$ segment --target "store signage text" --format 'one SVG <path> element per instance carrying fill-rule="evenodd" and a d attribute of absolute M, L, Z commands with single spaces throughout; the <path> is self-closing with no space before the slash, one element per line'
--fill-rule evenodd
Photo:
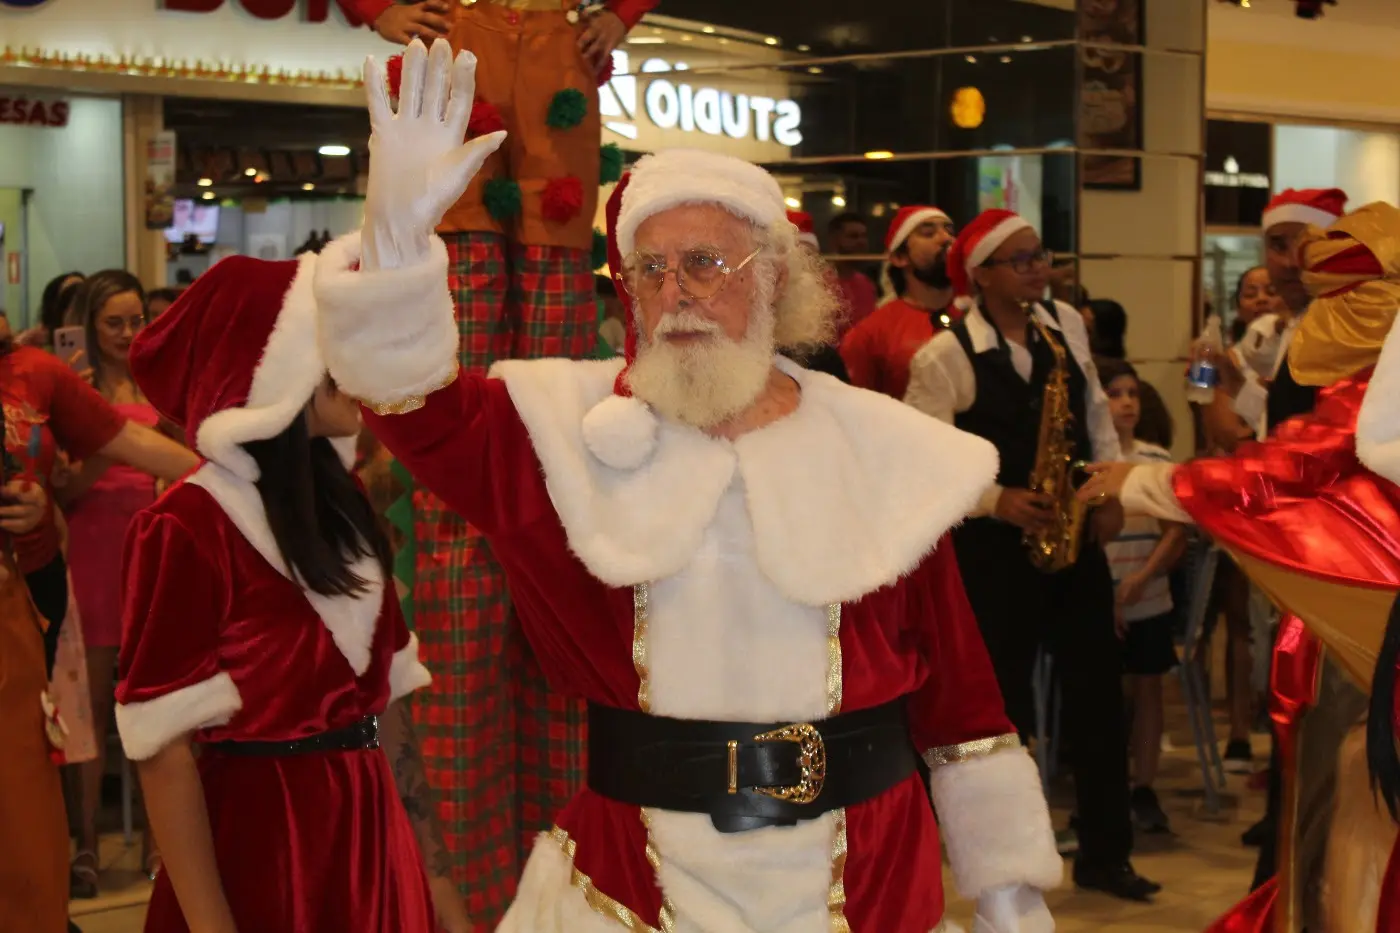
<path fill-rule="evenodd" d="M 289 16 L 300 4 L 300 0 L 227 0 L 231 4 L 239 6 L 254 17 L 267 20 L 276 20 Z M 208 13 L 216 11 L 225 5 L 225 0 L 163 0 L 163 8 L 167 10 L 195 13 Z M 304 20 L 308 22 L 322 22 L 328 19 L 332 0 L 305 0 Z M 343 12 L 353 25 L 359 25 L 358 19 L 342 7 Z"/>
<path fill-rule="evenodd" d="M 1241 173 L 1238 162 L 1232 157 L 1227 157 L 1223 166 L 1224 172 L 1210 171 L 1204 172 L 1204 183 L 1211 187 L 1270 189 L 1270 180 L 1268 175 L 1257 173 Z"/>
<path fill-rule="evenodd" d="M 68 125 L 70 114 L 70 104 L 63 100 L 52 101 L 38 100 L 30 100 L 24 97 L 13 98 L 0 96 L 0 124 L 11 124 L 59 128 Z"/>

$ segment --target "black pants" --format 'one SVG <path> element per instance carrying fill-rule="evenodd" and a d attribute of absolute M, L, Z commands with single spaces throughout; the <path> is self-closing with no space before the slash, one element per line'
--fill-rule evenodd
<path fill-rule="evenodd" d="M 49 623 L 43 639 L 44 643 L 47 676 L 51 681 L 56 658 L 60 630 L 67 612 L 69 596 L 66 566 L 64 558 L 60 555 L 44 567 L 25 575 L 27 587 L 37 610 Z"/>
<path fill-rule="evenodd" d="M 1079 820 L 1080 859 L 1087 864 L 1111 866 L 1127 860 L 1132 845 L 1126 727 L 1124 717 L 1121 648 L 1113 627 L 1114 589 L 1103 548 L 1086 544 L 1077 565 L 1057 574 L 1043 574 L 1031 564 L 1018 528 L 992 519 L 973 519 L 954 531 L 954 542 L 965 586 L 991 657 L 1010 718 L 1023 737 L 1034 733 L 1033 669 L 1037 651 L 1042 645 L 1052 653 L 1062 692 L 1062 726 L 1075 782 Z"/>

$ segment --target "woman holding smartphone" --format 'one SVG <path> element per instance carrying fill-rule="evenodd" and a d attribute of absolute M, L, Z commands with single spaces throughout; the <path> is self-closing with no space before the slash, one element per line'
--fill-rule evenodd
<path fill-rule="evenodd" d="M 273 933 L 436 933 L 437 922 L 419 848 L 441 850 L 405 704 L 393 702 L 430 682 L 401 613 L 392 580 L 389 544 L 350 469 L 360 426 L 358 404 L 333 385 L 318 352 L 312 282 L 316 255 L 274 263 L 234 256 L 216 265 L 134 341 L 129 361 L 138 385 L 160 412 L 188 433 L 207 462 L 133 521 L 125 552 L 124 622 L 115 718 L 128 757 L 137 763 L 151 824 L 165 856 L 145 920 L 148 933 Z M 445 918 L 462 907 L 451 894 L 439 903 Z"/>

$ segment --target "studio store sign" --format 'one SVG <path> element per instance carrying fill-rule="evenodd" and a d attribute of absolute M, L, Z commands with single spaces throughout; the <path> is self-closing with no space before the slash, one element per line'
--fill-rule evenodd
<path fill-rule="evenodd" d="M 791 156 L 791 149 L 802 142 L 802 113 L 799 103 L 787 98 L 788 86 L 771 72 L 746 70 L 743 75 L 763 74 L 761 80 L 746 80 L 710 72 L 692 77 L 686 64 L 653 57 L 636 63 L 625 51 L 614 52 L 614 78 L 600 90 L 600 104 L 605 139 L 636 151 L 655 151 L 663 148 L 684 147 L 713 149 L 754 162 L 780 161 Z"/>

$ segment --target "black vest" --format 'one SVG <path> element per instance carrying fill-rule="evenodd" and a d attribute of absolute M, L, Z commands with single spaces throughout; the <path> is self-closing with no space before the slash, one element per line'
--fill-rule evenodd
<path fill-rule="evenodd" d="M 1282 422 L 1299 415 L 1310 413 L 1316 404 L 1317 388 L 1298 385 L 1292 374 L 1286 355 L 1268 392 L 1266 413 L 1268 431 L 1272 433 Z"/>
<path fill-rule="evenodd" d="M 980 353 L 974 352 L 966 317 L 950 327 L 972 365 L 976 386 L 975 401 L 969 409 L 955 416 L 954 426 L 992 442 L 1000 455 L 999 485 L 1011 488 L 1026 488 L 1036 458 L 1045 385 L 1055 364 L 1054 352 L 1028 320 L 1029 339 L 1027 345 L 1032 354 L 1033 366 L 1030 381 L 1024 380 L 1013 366 L 1010 348 L 1002 334 L 992 325 L 997 337 L 997 346 Z M 1073 418 L 1070 428 L 1076 459 L 1093 461 L 1086 417 L 1087 378 L 1058 330 L 1046 328 L 1063 349 L 1069 370 L 1070 407 Z M 1052 304 L 1048 312 L 1054 320 L 1059 321 L 1057 309 Z"/>

